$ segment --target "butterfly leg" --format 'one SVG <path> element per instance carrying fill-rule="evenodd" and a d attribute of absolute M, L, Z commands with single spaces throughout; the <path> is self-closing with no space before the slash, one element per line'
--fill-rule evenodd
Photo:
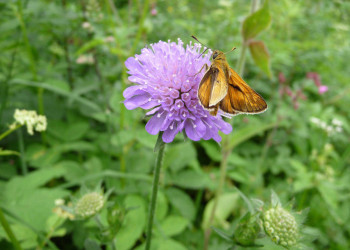
<path fill-rule="evenodd" d="M 208 68 L 210 67 L 206 64 L 204 64 L 200 70 L 198 70 L 200 71 L 195 74 L 189 77 L 194 77 L 200 73 L 201 73 L 201 72 L 205 66 L 207 72 Z"/>
<path fill-rule="evenodd" d="M 214 105 L 216 106 L 211 107 L 209 107 L 213 109 L 210 111 L 210 115 L 215 116 L 217 115 L 219 107 L 219 104 Z"/>

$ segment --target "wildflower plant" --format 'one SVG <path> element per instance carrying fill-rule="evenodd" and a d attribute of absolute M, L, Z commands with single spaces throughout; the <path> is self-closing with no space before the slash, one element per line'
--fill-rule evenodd
<path fill-rule="evenodd" d="M 125 99 L 124 104 L 127 109 L 131 110 L 137 108 L 149 110 L 146 115 L 151 117 L 145 127 L 146 131 L 153 135 L 159 134 L 155 148 L 155 152 L 159 150 L 153 177 L 152 193 L 148 217 L 148 225 L 147 232 L 146 249 L 150 249 L 153 221 L 157 196 L 160 171 L 165 143 L 171 143 L 177 134 L 183 132 L 186 137 L 194 141 L 214 139 L 215 141 L 220 142 L 221 138 L 217 132 L 221 131 L 226 134 L 230 133 L 232 129 L 231 125 L 223 120 L 220 115 L 212 116 L 199 103 L 197 95 L 197 91 L 200 81 L 204 74 L 201 70 L 205 64 L 210 65 L 211 50 L 206 54 L 202 54 L 203 50 L 200 44 L 188 44 L 185 48 L 182 41 L 179 38 L 177 43 L 169 41 L 167 42 L 160 41 L 150 45 L 150 48 L 143 48 L 140 55 L 136 55 L 127 59 L 125 63 L 129 74 L 129 81 L 135 84 L 127 88 L 123 93 Z"/>

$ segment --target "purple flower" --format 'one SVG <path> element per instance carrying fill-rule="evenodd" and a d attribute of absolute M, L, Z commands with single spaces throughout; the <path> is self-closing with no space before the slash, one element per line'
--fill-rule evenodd
<path fill-rule="evenodd" d="M 211 50 L 207 55 L 200 56 L 201 49 L 201 45 L 197 44 L 192 45 L 191 43 L 184 48 L 182 40 L 178 39 L 178 43 L 168 41 L 168 42 L 159 41 L 158 43 L 151 44 L 151 48 L 145 48 L 141 50 L 141 54 L 127 59 L 125 63 L 130 75 L 128 79 L 137 85 L 128 87 L 123 94 L 125 98 L 124 105 L 130 110 L 139 107 L 146 109 L 153 109 L 146 114 L 153 116 L 146 125 L 146 131 L 154 136 L 163 130 L 162 140 L 167 143 L 172 142 L 177 133 L 184 131 L 189 139 L 196 141 L 202 139 L 206 140 L 213 139 L 218 142 L 222 140 L 218 133 L 219 130 L 226 134 L 230 133 L 233 130 L 230 124 L 222 120 L 221 116 L 212 116 L 199 104 L 197 96 L 197 89 L 205 70 L 199 73 L 202 67 L 205 63 L 210 65 L 210 59 Z"/>

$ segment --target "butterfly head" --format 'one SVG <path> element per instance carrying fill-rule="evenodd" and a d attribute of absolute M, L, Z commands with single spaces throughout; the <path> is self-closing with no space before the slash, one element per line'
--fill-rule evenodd
<path fill-rule="evenodd" d="M 225 55 L 222 51 L 216 50 L 215 49 L 212 55 L 212 59 L 215 60 L 224 60 L 226 59 Z"/>

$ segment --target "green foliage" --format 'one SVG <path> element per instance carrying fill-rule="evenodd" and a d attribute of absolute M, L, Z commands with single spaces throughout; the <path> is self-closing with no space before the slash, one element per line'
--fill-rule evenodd
<path fill-rule="evenodd" d="M 141 48 L 160 40 L 175 40 L 179 37 L 187 44 L 193 35 L 212 48 L 226 51 L 235 46 L 237 50 L 226 55 L 229 63 L 234 70 L 242 50 L 247 50 L 243 79 L 267 100 L 269 110 L 258 116 L 237 116 L 228 121 L 233 125 L 233 131 L 221 145 L 213 141 L 193 142 L 178 134 L 174 142 L 166 146 L 160 180 L 152 243 L 152 249 L 203 249 L 205 230 L 209 228 L 210 216 L 214 218 L 214 232 L 210 237 L 209 249 L 225 249 L 250 243 L 257 230 L 250 230 L 251 217 L 264 208 L 263 200 L 268 201 L 272 190 L 276 190 L 271 203 L 275 205 L 294 199 L 295 211 L 303 211 L 309 207 L 309 214 L 304 227 L 305 237 L 311 237 L 303 247 L 313 249 L 349 249 L 350 173 L 350 110 L 349 66 L 350 48 L 350 4 L 346 1 L 256 1 L 255 12 L 251 14 L 250 1 L 186 1 L 49 1 L 1 1 L 0 6 L 0 138 L 0 203 L 10 227 L 23 249 L 127 249 L 144 249 L 153 170 L 157 153 L 162 143 L 145 131 L 146 113 L 139 109 L 128 111 L 123 104 L 123 90 L 130 84 L 124 63 L 127 58 L 140 53 Z M 14 121 L 13 115 L 16 108 L 36 111 L 47 117 L 48 125 L 46 132 L 28 135 L 22 127 L 21 133 L 6 132 Z M 85 189 L 91 190 L 100 185 L 106 195 L 106 202 L 99 213 L 90 218 L 73 217 L 74 205 Z M 227 159 L 227 175 L 215 214 L 211 215 L 219 180 L 219 168 L 223 155 L 223 146 L 234 149 Z M 11 249 L 11 241 L 5 229 L 0 225 L 0 249 Z M 314 72 L 329 90 L 321 95 L 313 78 L 307 77 L 308 72 Z M 263 249 L 283 249 L 267 239 L 257 239 L 254 246 L 264 245 Z M 234 241 L 235 233 L 242 236 Z"/>

